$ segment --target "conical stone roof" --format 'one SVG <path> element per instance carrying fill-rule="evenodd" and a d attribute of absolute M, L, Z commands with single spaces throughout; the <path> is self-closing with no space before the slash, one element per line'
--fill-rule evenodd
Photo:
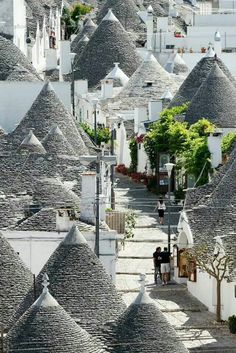
<path fill-rule="evenodd" d="M 181 56 L 177 53 L 171 53 L 164 67 L 167 72 L 177 74 L 175 75 L 183 74 L 188 72 L 188 67 L 187 65 Z"/>
<path fill-rule="evenodd" d="M 78 68 L 75 72 L 75 79 L 87 79 L 90 87 L 96 86 L 110 71 L 113 68 L 114 62 L 120 62 L 120 66 L 127 76 L 131 76 L 138 66 L 140 62 L 139 56 L 136 52 L 136 48 L 129 35 L 124 29 L 110 9 L 108 13 L 104 18 L 92 36 L 79 59 L 77 64 Z"/>
<path fill-rule="evenodd" d="M 212 67 L 213 67 L 216 61 L 218 65 L 224 73 L 229 79 L 236 87 L 236 82 L 232 75 L 221 59 L 212 57 L 203 57 L 197 64 L 189 74 L 185 80 L 180 87 L 178 91 L 171 102 L 169 106 L 170 107 L 178 106 L 191 101 L 196 92 L 208 75 Z"/>
<path fill-rule="evenodd" d="M 74 39 L 71 44 L 71 51 L 73 52 L 77 52 L 78 43 L 79 43 L 84 36 L 86 36 L 89 40 L 96 29 L 97 27 L 97 26 L 90 17 L 88 19 L 84 25 L 84 26 L 80 32 L 77 35 Z"/>
<path fill-rule="evenodd" d="M 79 41 L 74 48 L 73 52 L 76 53 L 74 61 L 74 66 L 75 70 L 78 66 L 77 67 L 77 63 L 79 59 L 79 58 L 83 52 L 84 49 L 89 41 L 89 37 L 88 39 L 87 35 L 84 35 Z"/>
<path fill-rule="evenodd" d="M 72 229 L 51 256 L 36 279 L 36 290 L 38 295 L 40 288 L 40 281 L 43 273 L 47 273 L 50 278 L 50 286 L 52 294 L 63 308 L 84 328 L 93 334 L 98 335 L 103 326 L 108 322 L 117 319 L 120 314 L 124 311 L 125 305 L 116 290 L 115 286 L 113 285 L 109 276 L 98 259 L 76 227 Z M 32 303 L 32 291 L 22 304 L 17 315 L 25 311 Z"/>
<path fill-rule="evenodd" d="M 78 208 L 80 203 L 80 198 L 72 191 L 67 187 L 59 180 L 55 178 L 42 178 L 34 181 L 33 188 L 34 192 L 33 197 L 35 202 L 37 202 L 44 207 L 53 207 L 54 209 L 58 209 L 62 207 L 69 207 L 69 208 L 73 207 Z"/>
<path fill-rule="evenodd" d="M 97 18 L 97 22 L 100 23 L 106 15 L 110 8 L 112 11 L 117 18 L 120 22 L 126 31 L 132 31 L 136 32 L 144 29 L 144 25 L 142 24 L 140 19 L 137 13 L 139 10 L 134 0 L 107 0 L 100 11 Z"/>
<path fill-rule="evenodd" d="M 16 45 L 11 41 L 6 39 L 1 36 L 0 37 L 0 81 L 3 81 L 7 79 L 10 73 L 11 75 L 13 70 L 15 70 L 17 65 L 19 65 L 34 76 L 36 82 L 40 79 L 36 71 L 32 65 L 26 57 Z"/>
<path fill-rule="evenodd" d="M 47 152 L 41 143 L 33 133 L 31 130 L 22 142 L 19 147 L 19 150 L 23 150 L 29 152 L 29 153 L 44 154 Z"/>
<path fill-rule="evenodd" d="M 225 128 L 229 128 L 236 127 L 236 89 L 234 85 L 230 81 L 216 63 L 215 63 L 211 70 L 209 74 L 196 93 L 191 101 L 191 102 L 186 113 L 185 120 L 192 124 L 196 122 L 201 118 L 207 118 L 216 125 Z"/>
<path fill-rule="evenodd" d="M 29 289 L 33 283 L 33 276 L 30 271 L 21 260 L 19 256 L 12 248 L 4 236 L 0 232 L 0 324 L 2 328 L 7 328 L 10 320 L 18 306 L 21 302 L 27 293 Z"/>
<path fill-rule="evenodd" d="M 70 144 L 78 155 L 88 154 L 88 150 L 75 124 L 74 119 L 70 113 L 66 109 L 63 104 L 57 96 L 50 82 L 46 82 L 44 86 L 29 110 L 14 131 L 9 135 L 9 139 L 16 148 L 19 146 L 22 140 L 22 136 L 24 136 L 32 129 L 36 137 L 41 141 L 56 124 L 59 127 Z"/>
<path fill-rule="evenodd" d="M 160 99 L 163 94 L 168 90 L 173 93 L 177 92 L 178 86 L 174 79 L 164 70 L 152 54 L 148 53 L 146 58 L 135 72 L 130 78 L 128 83 L 115 99 L 115 101 L 121 101 L 121 106 L 122 108 L 124 103 L 128 107 L 133 108 L 137 106 L 137 102 L 144 104 L 147 104 L 150 99 Z"/>
<path fill-rule="evenodd" d="M 47 153 L 51 154 L 62 155 L 74 155 L 76 154 L 74 150 L 68 141 L 63 134 L 61 130 L 58 126 L 54 126 L 45 137 L 42 141 L 42 143 L 47 152 Z"/>
<path fill-rule="evenodd" d="M 188 351 L 184 346 L 182 342 L 180 342 L 173 328 L 158 308 L 153 300 L 151 300 L 147 293 L 141 290 L 141 291 L 135 301 L 130 305 L 113 326 L 108 336 L 107 343 L 111 352 L 114 353 L 152 353 L 156 352 L 161 353 L 187 353 Z"/>
<path fill-rule="evenodd" d="M 30 308 L 25 313 L 17 322 L 9 332 L 7 336 L 7 343 L 8 351 L 14 353 L 23 353 L 27 352 L 50 353 L 100 353 L 104 352 L 96 341 L 85 330 L 80 327 L 58 303 L 49 292 L 47 288 L 44 288 L 43 292 Z"/>

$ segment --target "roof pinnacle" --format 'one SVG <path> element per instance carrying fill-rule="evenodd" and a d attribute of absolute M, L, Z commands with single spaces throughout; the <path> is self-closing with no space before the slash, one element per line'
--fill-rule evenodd
<path fill-rule="evenodd" d="M 43 293 L 48 293 L 49 279 L 49 278 L 47 274 L 48 273 L 44 273 L 42 277 L 42 284 L 44 288 L 43 289 Z"/>

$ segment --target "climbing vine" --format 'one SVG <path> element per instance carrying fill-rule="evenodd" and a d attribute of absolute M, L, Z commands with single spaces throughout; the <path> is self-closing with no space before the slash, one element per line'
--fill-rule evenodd
<path fill-rule="evenodd" d="M 137 171 L 138 161 L 138 144 L 135 138 L 132 138 L 129 144 L 130 153 L 131 159 L 130 170 L 131 172 L 135 172 Z"/>

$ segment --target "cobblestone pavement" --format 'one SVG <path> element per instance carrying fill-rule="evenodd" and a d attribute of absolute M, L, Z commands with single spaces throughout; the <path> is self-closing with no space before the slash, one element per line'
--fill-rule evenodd
<path fill-rule="evenodd" d="M 125 302 L 129 305 L 137 295 L 139 291 L 139 274 L 145 272 L 147 275 L 147 283 L 146 287 L 150 297 L 154 299 L 157 305 L 174 327 L 180 339 L 191 352 L 198 353 L 202 352 L 217 353 L 236 353 L 236 336 L 229 333 L 228 328 L 225 324 L 217 324 L 214 320 L 214 315 L 208 312 L 205 306 L 192 296 L 187 290 L 186 285 L 178 285 L 173 282 L 169 286 L 162 287 L 160 282 L 157 286 L 153 284 L 153 268 L 152 255 L 157 245 L 164 247 L 167 243 L 167 226 L 161 227 L 158 221 L 158 216 L 148 211 L 153 210 L 157 199 L 156 195 L 149 193 L 143 185 L 134 183 L 127 178 L 118 174 L 117 176 L 120 180 L 117 186 L 116 195 L 117 209 L 132 209 L 137 211 L 138 217 L 134 238 L 126 242 L 124 247 L 120 248 L 117 266 L 117 279 L 116 283 L 118 290 L 122 292 Z M 178 215 L 171 216 L 172 232 L 171 238 L 173 244 L 176 238 L 175 232 L 179 214 L 179 207 L 173 207 L 170 212 Z"/>

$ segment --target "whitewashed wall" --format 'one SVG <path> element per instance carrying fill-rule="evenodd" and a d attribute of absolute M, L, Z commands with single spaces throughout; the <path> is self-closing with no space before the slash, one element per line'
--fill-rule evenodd
<path fill-rule="evenodd" d="M 7 132 L 11 132 L 15 127 L 21 120 L 30 108 L 43 86 L 45 82 L 16 82 L 0 81 L 0 124 Z M 56 93 L 61 100 L 65 106 L 70 112 L 71 108 L 70 83 L 66 82 L 53 82 L 52 84 L 54 88 Z"/>
<path fill-rule="evenodd" d="M 8 240 L 16 252 L 18 252 L 21 258 L 34 274 L 38 274 L 53 252 L 64 238 L 67 233 L 63 232 L 62 233 L 52 232 L 26 231 L 1 231 Z M 111 276 L 113 281 L 115 282 L 116 266 L 116 247 L 117 235 L 116 231 L 100 231 L 100 259 L 109 275 Z M 92 232 L 82 232 L 92 250 L 94 250 L 95 240 L 95 234 Z"/>

